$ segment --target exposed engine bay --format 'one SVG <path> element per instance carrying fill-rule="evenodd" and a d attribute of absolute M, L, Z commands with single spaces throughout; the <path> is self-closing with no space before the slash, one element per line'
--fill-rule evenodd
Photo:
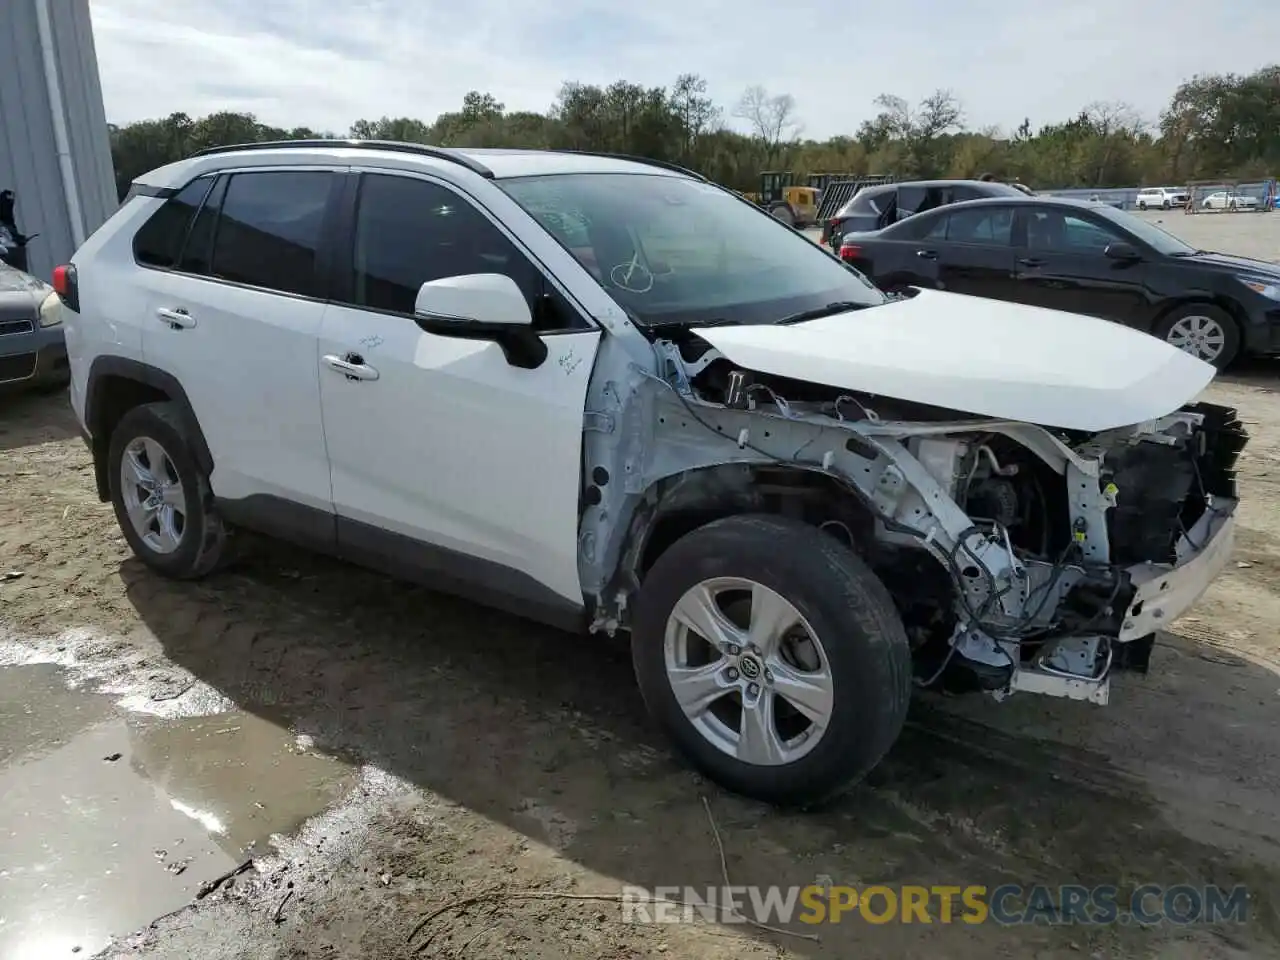
<path fill-rule="evenodd" d="M 1232 409 L 1205 403 L 1192 403 L 1157 420 L 1099 433 L 1043 427 L 790 380 L 738 368 L 691 337 L 654 342 L 664 376 L 645 378 L 655 390 L 656 432 L 645 439 L 642 474 L 669 475 L 637 509 L 622 570 L 643 562 L 639 530 L 707 495 L 779 503 L 845 541 L 868 562 L 890 590 L 911 638 L 917 685 L 954 691 L 977 690 L 1002 698 L 1020 690 L 1106 703 L 1112 669 L 1146 670 L 1155 632 L 1188 609 L 1226 562 L 1231 550 L 1236 505 L 1235 462 L 1248 437 Z M 670 464 L 691 458 L 690 443 L 707 444 L 708 431 L 721 435 L 714 464 L 730 459 L 741 467 L 733 476 L 691 469 L 676 475 Z"/>

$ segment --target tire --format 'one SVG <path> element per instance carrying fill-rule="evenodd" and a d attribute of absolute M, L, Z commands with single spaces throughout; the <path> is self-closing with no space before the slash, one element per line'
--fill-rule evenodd
<path fill-rule="evenodd" d="M 641 693 L 654 720 L 692 765 L 725 788 L 754 799 L 785 806 L 809 806 L 831 798 L 861 778 L 881 760 L 903 728 L 912 689 L 911 653 L 902 621 L 885 586 L 856 554 L 832 537 L 798 521 L 767 515 L 740 515 L 712 522 L 683 537 L 661 555 L 642 582 L 632 627 L 633 662 Z M 737 602 L 739 624 L 749 621 L 742 604 L 763 612 L 752 596 L 785 601 L 817 639 L 818 658 L 809 665 L 823 666 L 829 701 L 825 724 L 795 734 L 784 732 L 779 723 L 795 728 L 811 722 L 780 694 L 783 678 L 804 680 L 806 667 L 790 659 L 789 643 L 757 656 L 744 646 L 739 657 L 717 656 L 698 632 L 682 625 L 674 610 L 688 596 L 729 583 L 721 598 L 741 589 L 745 580 L 753 591 Z M 682 641 L 690 650 L 696 644 L 718 661 L 706 675 L 715 677 L 715 710 L 703 706 L 696 721 L 678 701 L 668 666 L 700 668 L 703 664 L 681 664 L 679 654 Z M 743 708 L 751 675 L 764 677 L 756 688 L 762 704 L 767 698 L 775 714 L 753 712 L 752 717 L 765 717 L 782 748 L 769 762 L 749 762 L 729 751 L 743 749 Z M 738 740 L 738 747 L 714 741 L 707 727 Z M 720 606 L 712 621 L 733 627 Z M 716 710 L 727 710 L 727 723 L 715 716 Z"/>
<path fill-rule="evenodd" d="M 779 205 L 774 207 L 769 211 L 771 216 L 785 224 L 794 227 L 797 223 L 793 212 L 787 205 Z"/>
<path fill-rule="evenodd" d="M 1147 203 L 1140 201 L 1138 205 L 1139 210 L 1144 211 L 1147 209 Z"/>
<path fill-rule="evenodd" d="M 1226 369 L 1234 360 L 1239 352 L 1241 344 L 1241 334 L 1239 325 L 1227 311 L 1211 304 L 1191 303 L 1176 308 L 1160 320 L 1153 333 L 1161 339 L 1180 349 L 1184 349 L 1205 360 L 1220 370 Z M 1219 352 L 1212 358 L 1183 345 L 1185 336 L 1192 333 L 1198 327 L 1202 330 L 1211 331 L 1215 328 L 1221 332 L 1221 346 Z M 1205 343 L 1211 345 L 1214 340 L 1211 334 Z M 1198 317 L 1207 323 L 1197 322 Z"/>
<path fill-rule="evenodd" d="M 197 579 L 214 571 L 228 556 L 228 530 L 216 511 L 207 476 L 198 468 L 187 439 L 179 405 L 166 402 L 141 405 L 128 411 L 111 434 L 107 464 L 112 504 L 120 527 L 133 552 L 150 568 L 168 577 L 178 579 Z M 140 446 L 146 455 L 148 471 L 169 480 L 169 489 L 176 489 L 181 499 L 181 511 L 174 505 L 178 498 L 162 498 L 167 506 L 175 507 L 168 524 L 162 520 L 163 505 L 159 511 L 151 511 L 152 529 L 146 537 L 130 516 L 130 503 L 141 499 L 145 489 L 137 484 L 127 484 L 123 473 L 127 451 L 134 454 Z M 161 460 L 158 470 L 152 459 Z M 180 511 L 181 523 L 175 517 Z"/>
<path fill-rule="evenodd" d="M 1162 204 L 1162 209 L 1166 210 L 1171 209 L 1171 201 L 1165 200 Z"/>

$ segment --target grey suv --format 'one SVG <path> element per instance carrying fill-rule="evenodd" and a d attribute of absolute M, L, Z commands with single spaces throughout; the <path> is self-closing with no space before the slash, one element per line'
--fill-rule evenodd
<path fill-rule="evenodd" d="M 880 229 L 916 213 L 957 202 L 988 197 L 1023 196 L 1023 192 L 1010 184 L 977 180 L 928 180 L 869 186 L 857 192 L 823 227 L 823 243 L 838 251 L 843 234 Z"/>

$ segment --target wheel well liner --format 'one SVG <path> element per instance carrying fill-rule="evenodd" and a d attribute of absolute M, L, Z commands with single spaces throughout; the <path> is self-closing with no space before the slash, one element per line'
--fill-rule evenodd
<path fill-rule="evenodd" d="M 757 512 L 787 516 L 817 525 L 829 520 L 843 523 L 855 545 L 871 534 L 874 512 L 849 488 L 820 471 L 795 466 L 748 464 L 724 464 L 681 472 L 658 481 L 645 496 L 632 521 L 622 559 L 622 570 L 638 582 L 661 554 L 682 537 L 711 522 L 740 513 Z"/>
<path fill-rule="evenodd" d="M 102 356 L 93 361 L 88 375 L 85 399 L 85 424 L 90 436 L 95 469 L 95 480 L 100 501 L 110 500 L 110 488 L 106 463 L 111 434 L 125 413 L 142 404 L 167 401 L 178 404 L 181 409 L 183 425 L 190 440 L 192 452 L 198 466 L 207 476 L 213 469 L 212 455 L 186 393 L 177 379 L 163 370 L 130 358 Z"/>

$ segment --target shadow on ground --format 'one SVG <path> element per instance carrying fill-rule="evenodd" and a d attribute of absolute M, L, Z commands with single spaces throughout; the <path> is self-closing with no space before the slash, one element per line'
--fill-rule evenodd
<path fill-rule="evenodd" d="M 1278 678 L 1267 669 L 1217 654 L 1206 660 L 1195 643 L 1172 639 L 1155 658 L 1162 677 L 1122 685 L 1108 710 L 1063 702 L 917 701 L 902 739 L 872 778 L 830 808 L 805 815 L 785 814 L 717 793 L 675 762 L 649 730 L 621 641 L 593 641 L 539 627 L 276 544 L 261 544 L 239 568 L 199 585 L 162 582 L 131 559 L 120 568 L 130 599 L 171 658 L 248 709 L 310 734 L 325 748 L 370 763 L 541 842 L 557 846 L 565 857 L 625 883 L 647 886 L 719 883 L 719 867 L 699 795 L 713 796 L 734 884 L 806 884 L 825 874 L 836 883 L 1027 884 L 1249 883 L 1260 922 L 1212 936 L 1276 938 L 1271 896 L 1280 849 L 1264 838 L 1275 821 L 1274 783 L 1240 783 L 1239 768 L 1275 770 L 1275 748 L 1239 726 L 1270 722 Z M 865 929 L 833 935 L 811 955 L 840 955 Z M 918 938 L 918 932 L 899 926 L 890 937 Z"/>
<path fill-rule="evenodd" d="M 1027 696 L 1010 701 L 918 699 L 900 742 L 869 779 L 827 810 L 787 815 L 718 792 L 674 761 L 650 729 L 633 682 L 625 644 L 559 633 L 278 544 L 256 542 L 240 566 L 200 583 L 165 582 L 125 555 L 109 507 L 95 502 L 89 460 L 76 435 L 65 397 L 19 398 L 0 418 L 0 474 L 9 483 L 0 543 L 22 561 L 25 575 L 7 587 L 0 615 L 15 630 L 53 632 L 63 626 L 96 626 L 120 636 L 143 622 L 171 659 L 255 715 L 310 736 L 326 751 L 376 766 L 618 882 L 644 886 L 719 885 L 722 872 L 700 797 L 711 799 L 734 884 L 803 885 L 825 876 L 838 884 L 1189 884 L 1250 885 L 1250 922 L 1246 927 L 1133 929 L 949 927 L 942 953 L 936 927 L 852 924 L 825 930 L 823 945 L 784 941 L 793 956 L 1036 956 L 1148 956 L 1179 940 L 1186 958 L 1275 955 L 1279 947 L 1280 744 L 1275 736 L 1278 680 L 1274 669 L 1239 658 L 1213 630 L 1198 640 L 1169 636 L 1156 648 L 1152 677 L 1118 682 L 1108 709 Z M 1276 542 L 1259 519 L 1250 567 L 1232 576 L 1256 596 L 1275 597 L 1267 560 Z M 409 870 L 429 872 L 443 862 L 429 833 L 399 836 Z"/>

